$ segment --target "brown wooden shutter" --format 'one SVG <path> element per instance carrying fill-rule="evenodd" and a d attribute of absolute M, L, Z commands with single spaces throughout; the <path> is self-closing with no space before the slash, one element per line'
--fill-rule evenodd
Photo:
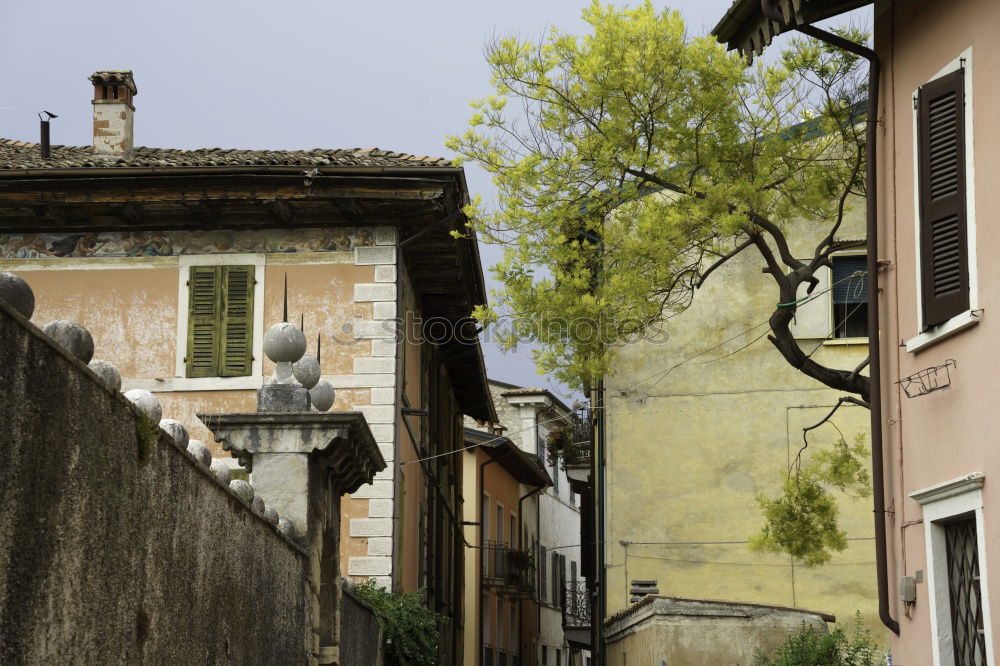
<path fill-rule="evenodd" d="M 190 270 L 188 284 L 189 288 L 188 339 L 186 361 L 187 377 L 207 377 L 216 376 L 216 366 L 218 355 L 218 335 L 220 316 L 221 280 L 221 269 L 217 267 L 201 266 L 192 266 Z"/>
<path fill-rule="evenodd" d="M 918 94 L 918 165 L 919 179 L 921 287 L 924 327 L 929 328 L 969 309 L 968 250 L 966 220 L 966 190 L 964 104 L 964 67 L 920 87 Z"/>
<path fill-rule="evenodd" d="M 251 374 L 252 359 L 254 266 L 227 266 L 222 269 L 223 302 L 221 328 L 221 340 L 218 371 L 219 376 L 247 376 Z"/>

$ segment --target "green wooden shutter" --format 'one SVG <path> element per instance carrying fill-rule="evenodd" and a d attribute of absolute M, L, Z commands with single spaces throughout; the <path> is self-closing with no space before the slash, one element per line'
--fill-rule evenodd
<path fill-rule="evenodd" d="M 918 156 L 920 219 L 921 290 L 924 327 L 931 327 L 941 323 L 969 308 L 968 253 L 966 218 L 966 202 L 964 68 L 960 69 L 920 87 L 918 94 Z"/>
<path fill-rule="evenodd" d="M 187 377 L 207 377 L 216 376 L 216 367 L 218 355 L 218 334 L 220 318 L 221 280 L 221 269 L 217 267 L 199 266 L 191 266 L 188 283 L 189 288 L 188 337 L 187 344 L 186 367 Z"/>
<path fill-rule="evenodd" d="M 228 266 L 223 268 L 223 300 L 221 336 L 221 352 L 219 356 L 218 376 L 250 376 L 252 367 L 254 266 Z"/>

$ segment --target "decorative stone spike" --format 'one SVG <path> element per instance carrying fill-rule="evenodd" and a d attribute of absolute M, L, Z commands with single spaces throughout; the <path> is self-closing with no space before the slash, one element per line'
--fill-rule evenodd
<path fill-rule="evenodd" d="M 260 515 L 263 515 L 265 508 L 265 504 L 262 498 L 258 495 L 254 495 L 251 503 L 251 507 L 254 512 Z"/>
<path fill-rule="evenodd" d="M 273 525 L 277 526 L 279 521 L 279 515 L 276 509 L 269 506 L 265 506 L 263 516 L 267 521 Z"/>
<path fill-rule="evenodd" d="M 10 272 L 0 271 L 0 300 L 6 303 L 25 318 L 30 319 L 34 311 L 35 301 L 32 289 L 22 278 Z"/>
<path fill-rule="evenodd" d="M 296 533 L 295 528 L 291 521 L 284 517 L 280 517 L 277 524 L 278 529 L 288 538 L 293 539 L 296 537 Z"/>
<path fill-rule="evenodd" d="M 84 363 L 89 363 L 94 353 L 94 343 L 91 334 L 81 325 L 68 320 L 58 320 L 48 323 L 42 331 L 57 344 Z"/>
<path fill-rule="evenodd" d="M 230 481 L 229 486 L 232 491 L 241 500 L 248 505 L 252 504 L 254 497 L 254 491 L 251 485 L 245 481 L 240 479 L 237 479 Z"/>
<path fill-rule="evenodd" d="M 158 400 L 153 394 L 146 390 L 142 389 L 131 389 L 122 395 L 131 402 L 151 420 L 157 423 L 161 420 L 162 414 L 162 409 Z"/>
<path fill-rule="evenodd" d="M 121 387 L 121 378 L 120 373 L 114 365 L 107 361 L 94 359 L 87 364 L 93 372 L 100 378 L 101 382 L 113 391 L 118 392 Z"/>
<path fill-rule="evenodd" d="M 195 439 L 189 441 L 187 448 L 187 452 L 205 467 L 210 467 L 212 460 L 212 456 L 210 450 L 202 441 Z"/>
<path fill-rule="evenodd" d="M 317 411 L 324 412 L 328 411 L 333 406 L 335 399 L 335 391 L 332 385 L 325 380 L 320 380 L 314 387 L 309 390 L 309 394 L 312 405 Z"/>
<path fill-rule="evenodd" d="M 211 471 L 220 482 L 227 486 L 230 484 L 231 476 L 230 468 L 224 463 L 222 461 L 213 459 L 210 466 Z"/>
<path fill-rule="evenodd" d="M 292 365 L 294 376 L 302 386 L 308 390 L 313 388 L 321 379 L 321 373 L 319 361 L 312 356 L 306 355 Z"/>
<path fill-rule="evenodd" d="M 159 423 L 159 427 L 168 434 L 175 443 L 182 448 L 187 449 L 190 441 L 188 432 L 184 426 L 179 422 L 173 419 L 162 419 Z"/>

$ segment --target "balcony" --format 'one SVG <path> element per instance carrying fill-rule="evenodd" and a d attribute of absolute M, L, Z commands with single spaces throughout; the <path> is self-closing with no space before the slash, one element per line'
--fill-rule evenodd
<path fill-rule="evenodd" d="M 547 445 L 550 462 L 559 459 L 575 492 L 582 493 L 590 482 L 593 430 L 590 410 L 581 409 L 563 418 L 550 430 Z"/>
<path fill-rule="evenodd" d="M 562 622 L 565 636 L 571 647 L 589 650 L 591 646 L 591 592 L 584 580 L 573 583 L 568 583 L 563 587 L 562 610 Z"/>
<path fill-rule="evenodd" d="M 512 549 L 504 542 L 486 541 L 483 546 L 483 573 L 482 584 L 484 589 L 495 589 L 497 593 L 512 599 L 534 599 L 534 590 L 535 568 L 533 555 L 528 550 Z"/>

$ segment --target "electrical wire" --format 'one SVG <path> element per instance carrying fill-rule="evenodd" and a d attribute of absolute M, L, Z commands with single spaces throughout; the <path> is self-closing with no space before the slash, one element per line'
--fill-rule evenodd
<path fill-rule="evenodd" d="M 538 426 L 562 421 L 564 417 L 556 417 L 551 419 L 540 421 L 533 426 L 504 435 L 495 436 L 472 445 L 433 455 L 401 462 L 400 464 L 404 465 L 422 462 L 459 453 L 506 439 L 511 435 L 519 435 L 532 431 Z M 769 323 L 769 318 L 723 341 L 705 349 L 692 356 L 688 357 L 664 370 L 655 373 L 644 379 L 636 380 L 637 384 L 651 380 L 655 377 L 660 376 L 648 388 L 656 385 L 674 370 L 708 353 Z M 831 291 L 839 284 L 864 274 L 864 271 L 857 271 L 851 275 L 839 280 L 828 287 L 810 295 L 802 303 L 807 303 Z M 630 401 L 630 397 L 625 396 L 621 400 L 613 401 L 602 406 L 605 410 L 609 407 L 619 405 Z M 763 337 L 766 332 L 750 343 L 732 353 L 714 360 L 720 360 L 739 352 Z"/>
<path fill-rule="evenodd" d="M 739 566 L 754 566 L 785 567 L 804 566 L 791 563 L 777 563 L 729 562 L 702 560 L 671 558 L 647 555 L 637 555 L 629 554 L 629 559 L 642 559 L 694 564 L 728 565 Z M 869 562 L 829 562 L 820 566 L 865 566 L 876 565 L 875 561 Z"/>

